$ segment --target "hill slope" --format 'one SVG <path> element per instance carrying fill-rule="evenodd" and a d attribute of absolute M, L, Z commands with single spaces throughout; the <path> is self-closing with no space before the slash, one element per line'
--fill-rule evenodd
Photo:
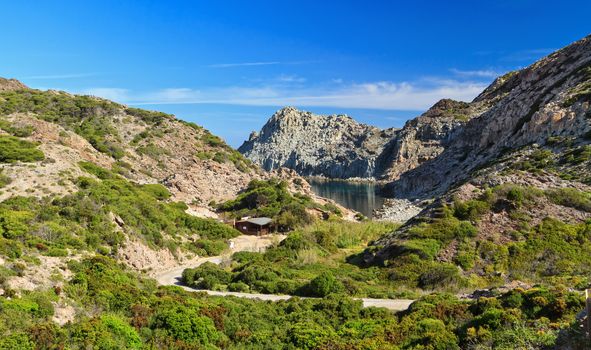
<path fill-rule="evenodd" d="M 572 140 L 571 149 L 582 147 L 588 143 L 586 136 L 591 128 L 589 121 L 589 103 L 591 99 L 589 88 L 591 77 L 591 38 L 588 37 L 554 53 L 523 70 L 509 74 L 498 79 L 468 106 L 484 105 L 486 110 L 469 118 L 465 126 L 458 130 L 453 140 L 439 156 L 404 174 L 391 185 L 391 192 L 397 196 L 426 198 L 445 193 L 453 186 L 469 178 L 477 169 L 497 160 L 501 155 L 535 143 L 541 145 L 550 147 L 556 138 L 568 138 Z"/>
<path fill-rule="evenodd" d="M 131 108 L 98 98 L 71 95 L 64 92 L 32 90 L 13 80 L 0 81 L 0 133 L 4 135 L 12 134 L 26 140 L 40 143 L 39 148 L 45 155 L 45 159 L 35 167 L 15 163 L 1 164 L 4 174 L 13 180 L 3 188 L 0 200 L 19 194 L 42 195 L 67 193 L 73 189 L 71 179 L 84 173 L 77 164 L 82 161 L 89 161 L 115 172 L 138 183 L 160 183 L 169 188 L 175 199 L 205 207 L 211 201 L 220 201 L 232 198 L 252 180 L 265 176 L 251 163 L 224 143 L 221 139 L 199 126 L 176 119 L 171 115 Z"/>
<path fill-rule="evenodd" d="M 591 215 L 591 105 L 591 37 L 587 37 L 545 58 L 525 69 L 499 78 L 467 107 L 482 106 L 478 114 L 474 115 L 462 126 L 440 155 L 401 175 L 389 188 L 393 195 L 413 199 L 429 199 L 428 204 L 420 214 L 401 228 L 373 242 L 364 255 L 365 263 L 386 266 L 401 283 L 437 289 L 451 286 L 468 288 L 541 283 L 558 284 L 581 288 L 589 285 L 591 242 L 588 234 Z"/>

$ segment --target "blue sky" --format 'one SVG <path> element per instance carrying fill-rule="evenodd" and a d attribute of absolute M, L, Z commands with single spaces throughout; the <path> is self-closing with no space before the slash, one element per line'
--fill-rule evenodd
<path fill-rule="evenodd" d="M 526 66 L 549 53 L 589 34 L 590 1 L 532 1 L 528 0 L 472 1 L 189 1 L 46 1 L 30 2 L 2 1 L 0 76 L 17 78 L 34 88 L 51 88 L 106 97 L 127 104 L 174 113 L 180 118 L 201 124 L 224 138 L 233 146 L 239 146 L 252 130 L 258 130 L 273 112 L 285 104 L 320 113 L 346 113 L 363 122 L 382 127 L 401 127 L 406 120 L 419 114 L 442 97 L 471 100 L 499 74 Z"/>

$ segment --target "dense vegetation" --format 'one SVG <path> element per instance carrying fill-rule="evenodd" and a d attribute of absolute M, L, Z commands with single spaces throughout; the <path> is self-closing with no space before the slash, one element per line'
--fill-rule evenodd
<path fill-rule="evenodd" d="M 36 113 L 40 119 L 59 124 L 68 129 L 72 130 L 89 141 L 92 146 L 99 151 L 110 155 L 118 159 L 124 156 L 124 152 L 121 146 L 120 141 L 109 117 L 120 110 L 122 106 L 109 101 L 88 96 L 71 95 L 64 93 L 52 91 L 25 90 L 9 91 L 0 93 L 0 114 L 8 115 L 14 113 Z"/>
<path fill-rule="evenodd" d="M 396 315 L 384 309 L 362 308 L 361 302 L 332 294 L 323 299 L 291 300 L 273 303 L 233 298 L 223 298 L 187 293 L 176 287 L 156 287 L 154 281 L 141 278 L 124 270 L 109 258 L 98 256 L 69 264 L 75 275 L 61 289 L 27 293 L 11 299 L 0 298 L 0 349 L 94 348 L 99 349 L 141 349 L 145 348 L 186 349 L 218 348 L 241 349 L 474 349 L 486 348 L 511 349 L 541 348 L 555 343 L 560 329 L 566 329 L 570 343 L 580 340 L 580 333 L 569 322 L 583 306 L 582 298 L 577 294 L 560 289 L 535 288 L 527 291 L 517 290 L 494 297 L 482 297 L 475 301 L 462 301 L 451 295 L 429 295 L 415 302 L 408 311 Z M 74 322 L 59 326 L 49 320 L 56 310 L 51 301 L 67 297 L 81 312 Z"/>
<path fill-rule="evenodd" d="M 552 284 L 561 283 L 582 288 L 588 285 L 591 272 L 591 221 L 579 223 L 566 223 L 552 217 L 539 217 L 532 226 L 532 215 L 543 214 L 544 208 L 539 206 L 546 201 L 559 205 L 585 211 L 591 210 L 590 194 L 572 189 L 553 189 L 546 191 L 506 184 L 484 192 L 479 198 L 464 202 L 456 200 L 453 204 L 440 207 L 434 219 L 407 227 L 390 247 L 391 257 L 382 264 L 391 271 L 390 278 L 404 285 L 426 289 L 469 289 L 500 285 L 512 280 L 520 280 L 536 283 L 540 282 Z M 485 234 L 478 229 L 480 217 L 491 212 L 507 216 L 512 225 L 502 237 L 497 233 Z M 449 262 L 441 262 L 440 255 L 443 250 L 453 244 L 456 249 Z"/>
<path fill-rule="evenodd" d="M 307 210 L 313 208 L 322 210 L 340 216 L 341 214 L 337 208 L 330 206 L 325 206 L 321 207 L 310 198 L 300 194 L 293 195 L 287 190 L 288 185 L 287 182 L 273 179 L 268 181 L 256 180 L 251 181 L 248 186 L 236 199 L 228 201 L 219 205 L 218 209 L 223 212 L 227 212 L 231 217 L 238 218 L 246 216 L 261 217 L 269 217 L 274 219 L 274 223 L 280 231 L 286 231 L 312 223 L 313 217 Z"/>
<path fill-rule="evenodd" d="M 370 222 L 354 223 L 331 220 L 326 222 L 319 222 L 293 232 L 278 245 L 269 249 L 265 253 L 239 252 L 234 254 L 232 266 L 225 268 L 212 264 L 205 264 L 193 269 L 188 269 L 183 273 L 184 283 L 197 288 L 249 292 L 276 293 L 307 296 L 323 296 L 333 293 L 342 293 L 355 296 L 367 296 L 381 298 L 404 296 L 407 290 L 401 290 L 388 281 L 388 276 L 378 267 L 361 268 L 353 261 L 349 261 L 350 256 L 363 250 L 367 242 L 393 230 L 394 224 Z"/>
<path fill-rule="evenodd" d="M 80 191 L 62 198 L 44 199 L 25 197 L 14 197 L 0 203 L 0 252 L 11 258 L 17 258 L 23 255 L 23 250 L 39 251 L 43 254 L 57 256 L 68 255 L 68 250 L 89 250 L 114 255 L 124 239 L 123 233 L 137 237 L 154 246 L 166 247 L 175 252 L 179 245 L 200 255 L 217 254 L 226 246 L 225 240 L 236 236 L 238 232 L 230 227 L 211 219 L 202 219 L 184 213 L 187 207 L 184 203 L 166 202 L 171 195 L 165 187 L 156 184 L 136 185 L 107 170 L 90 163 L 81 163 L 81 167 L 98 178 L 82 177 L 75 180 Z M 181 238 L 195 234 L 200 238 L 194 241 L 187 241 Z"/>
<path fill-rule="evenodd" d="M 23 162 L 33 162 L 43 160 L 44 156 L 43 152 L 36 147 L 39 145 L 13 136 L 0 135 L 0 163 L 10 163 L 18 161 Z"/>
<path fill-rule="evenodd" d="M 549 208 L 566 212 L 577 211 L 580 218 L 591 212 L 591 193 L 571 188 L 538 189 L 508 184 L 482 191 L 475 199 L 449 201 L 434 209 L 431 218 L 423 217 L 401 228 L 393 224 L 372 222 L 351 223 L 341 221 L 339 209 L 329 205 L 321 206 L 305 196 L 290 193 L 286 181 L 253 181 L 237 198 L 217 206 L 227 217 L 266 216 L 273 218 L 279 230 L 289 232 L 288 237 L 263 253 L 239 252 L 219 265 L 208 263 L 183 271 L 184 283 L 195 288 L 247 292 L 280 293 L 313 298 L 288 300 L 275 303 L 188 293 L 177 287 L 158 287 L 155 281 L 138 275 L 114 260 L 127 237 L 142 241 L 152 248 L 165 248 L 176 254 L 181 250 L 200 255 L 220 255 L 237 231 L 219 222 L 187 215 L 187 204 L 170 201 L 171 193 L 161 184 L 135 184 L 122 177 L 132 167 L 122 159 L 126 147 L 113 123 L 113 115 L 126 119 L 136 118 L 148 127 L 130 140 L 138 154 L 158 159 L 171 153 L 153 140 L 170 131 L 162 127 L 172 115 L 126 107 L 94 97 L 30 90 L 0 92 L 0 114 L 35 113 L 40 119 L 60 125 L 84 137 L 94 148 L 119 160 L 110 171 L 87 161 L 79 164 L 88 176 L 63 178 L 76 186 L 77 192 L 58 197 L 12 197 L 0 203 L 0 288 L 0 349 L 212 349 L 219 348 L 242 349 L 516 349 L 547 348 L 566 341 L 574 348 L 583 348 L 583 335 L 574 316 L 584 307 L 580 290 L 589 286 L 591 273 L 591 221 L 558 219 L 544 212 Z M 506 172 L 557 175 L 564 179 L 591 183 L 583 168 L 591 162 L 591 146 L 568 138 L 550 138 L 544 147 L 525 150 Z M 45 157 L 38 144 L 21 138 L 32 136 L 34 128 L 0 119 L 0 164 L 42 162 Z M 197 159 L 233 163 L 240 171 L 250 171 L 252 165 L 217 137 L 191 123 L 183 123 L 200 132 L 196 138 Z M 9 281 L 50 259 L 58 256 L 72 274 L 50 276 L 54 287 L 31 291 L 11 289 Z M 349 297 L 418 298 L 408 311 L 395 314 L 378 308 L 362 308 L 362 303 Z M 483 292 L 486 297 L 457 299 L 456 292 L 499 286 L 514 280 L 530 283 L 534 288 Z M 367 264 L 372 253 L 381 248 L 371 242 L 394 231 L 393 243 L 389 245 L 389 260 L 374 259 L 380 264 Z M 51 320 L 66 303 L 77 310 L 73 321 L 60 326 Z M 506 220 L 502 232 L 488 232 L 481 223 L 490 214 Z M 589 99 L 589 84 L 583 83 L 571 92 L 570 104 Z M 0 188 L 13 181 L 0 170 Z M 461 106 L 451 111 L 457 119 L 466 119 Z M 326 220 L 315 220 L 318 213 Z"/>

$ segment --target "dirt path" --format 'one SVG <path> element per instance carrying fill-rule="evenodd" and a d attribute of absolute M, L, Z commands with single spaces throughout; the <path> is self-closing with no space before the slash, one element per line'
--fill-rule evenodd
<path fill-rule="evenodd" d="M 175 285 L 192 292 L 204 292 L 210 295 L 219 296 L 231 296 L 243 298 L 273 301 L 286 300 L 293 297 L 289 295 L 281 295 L 252 293 L 230 292 L 203 290 L 195 289 L 181 284 L 181 278 L 183 270 L 187 268 L 194 268 L 206 262 L 211 262 L 216 264 L 220 264 L 225 260 L 230 258 L 233 253 L 240 251 L 262 251 L 267 247 L 285 238 L 285 236 L 277 235 L 272 235 L 259 237 L 242 235 L 231 240 L 231 249 L 226 254 L 219 256 L 198 258 L 186 264 L 181 265 L 174 268 L 159 272 L 152 276 L 162 285 Z M 361 298 L 353 298 L 362 301 L 364 307 L 382 307 L 394 311 L 399 311 L 406 310 L 414 300 L 400 299 L 383 299 Z"/>
<path fill-rule="evenodd" d="M 262 251 L 271 245 L 279 242 L 287 236 L 281 235 L 251 236 L 246 235 L 242 235 L 230 240 L 231 243 L 230 248 L 227 252 L 222 255 L 218 256 L 197 258 L 172 268 L 156 272 L 150 275 L 157 280 L 160 285 L 180 285 L 180 277 L 182 276 L 182 272 L 187 268 L 194 268 L 206 262 L 211 262 L 216 264 L 220 264 L 226 259 L 230 259 L 231 255 L 236 252 L 243 251 L 259 252 Z"/>

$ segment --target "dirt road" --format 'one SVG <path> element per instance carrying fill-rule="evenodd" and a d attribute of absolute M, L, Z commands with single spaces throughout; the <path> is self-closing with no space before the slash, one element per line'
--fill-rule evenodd
<path fill-rule="evenodd" d="M 259 237 L 243 235 L 231 240 L 231 248 L 226 254 L 219 256 L 199 258 L 188 263 L 177 267 L 154 274 L 153 277 L 162 285 L 176 285 L 188 291 L 197 292 L 204 292 L 210 295 L 221 296 L 231 296 L 251 299 L 255 299 L 273 301 L 286 300 L 293 297 L 289 295 L 280 295 L 253 293 L 229 292 L 203 290 L 199 290 L 186 286 L 182 285 L 181 280 L 183 269 L 196 267 L 206 262 L 210 262 L 218 264 L 231 257 L 234 252 L 243 251 L 262 251 L 267 247 L 285 238 L 285 236 L 277 235 L 272 235 Z M 400 299 L 383 299 L 361 298 L 354 298 L 362 301 L 364 307 L 382 307 L 394 311 L 399 311 L 406 310 L 414 300 Z"/>

